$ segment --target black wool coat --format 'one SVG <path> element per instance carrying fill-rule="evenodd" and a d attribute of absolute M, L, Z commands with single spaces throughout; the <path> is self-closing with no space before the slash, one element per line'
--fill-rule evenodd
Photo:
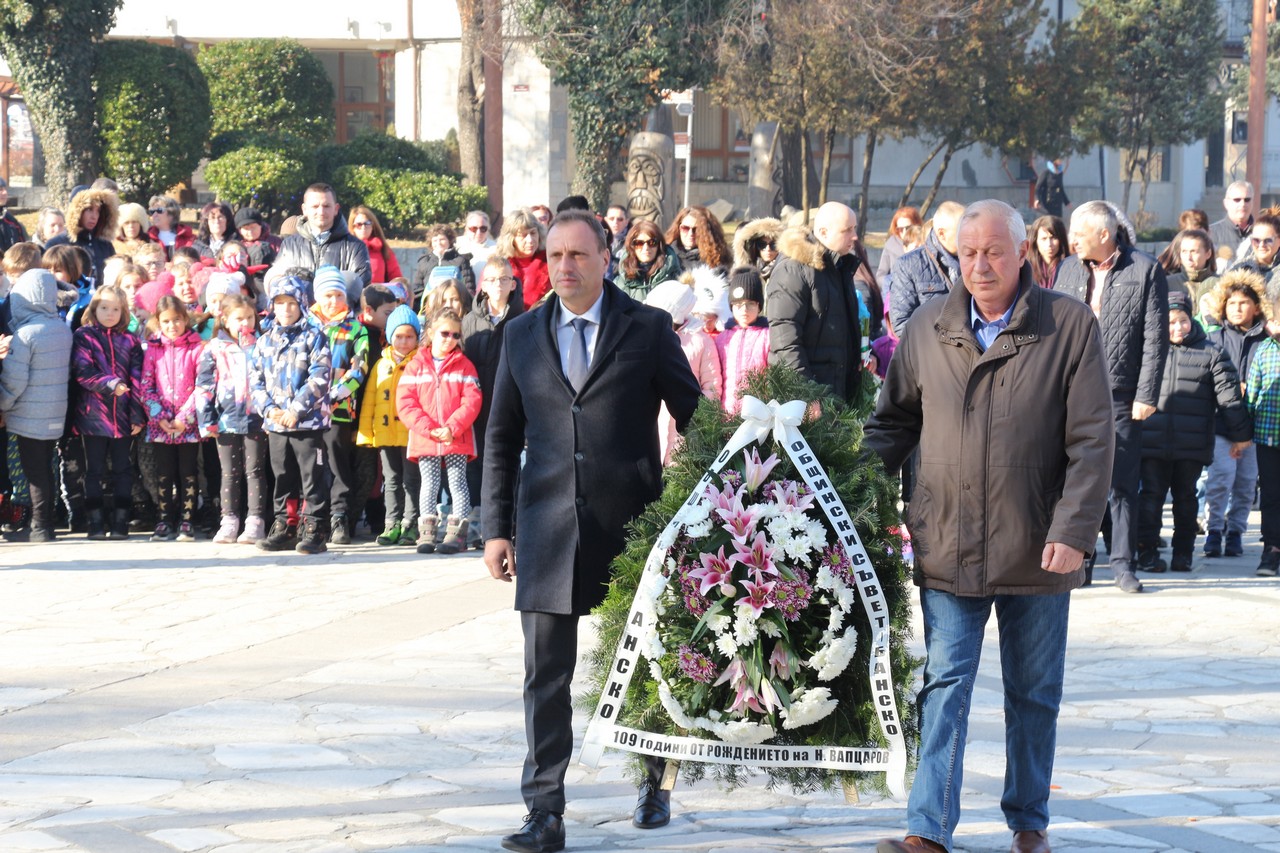
<path fill-rule="evenodd" d="M 588 377 L 577 393 L 563 376 L 555 331 L 561 301 L 553 294 L 542 304 L 507 323 L 486 433 L 482 508 L 485 539 L 515 539 L 517 575 L 516 610 L 585 615 L 603 600 L 610 577 L 609 565 L 625 546 L 626 525 L 661 493 L 662 470 L 657 425 L 660 405 L 664 402 L 680 430 L 688 424 L 701 392 L 667 313 L 637 302 L 606 280 L 601 320 Z"/>

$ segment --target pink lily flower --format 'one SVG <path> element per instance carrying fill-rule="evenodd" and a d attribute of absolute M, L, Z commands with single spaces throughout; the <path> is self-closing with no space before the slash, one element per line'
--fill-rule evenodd
<path fill-rule="evenodd" d="M 763 613 L 764 609 L 774 605 L 770 597 L 775 586 L 775 582 L 757 583 L 743 580 L 742 584 L 749 594 L 738 600 L 735 606 L 750 608 L 758 618 Z"/>
<path fill-rule="evenodd" d="M 736 656 L 721 674 L 713 686 L 718 686 L 727 682 L 736 687 L 738 684 L 746 682 L 745 666 L 740 656 Z"/>
<path fill-rule="evenodd" d="M 792 675 L 791 668 L 791 660 L 784 643 L 780 641 L 775 645 L 772 653 L 769 658 L 770 676 L 790 680 Z"/>
<path fill-rule="evenodd" d="M 703 567 L 689 572 L 688 576 L 699 582 L 699 594 L 705 597 L 710 590 L 725 584 L 731 584 L 732 563 L 726 559 L 723 545 L 716 554 L 704 553 L 699 556 Z"/>
<path fill-rule="evenodd" d="M 742 494 L 738 493 L 730 506 L 716 509 L 715 513 L 725 522 L 724 527 L 733 537 L 735 541 L 745 542 L 755 531 L 755 513 L 753 509 L 744 508 L 742 504 Z"/>
<path fill-rule="evenodd" d="M 771 713 L 783 707 L 781 700 L 771 682 L 768 678 L 764 678 L 761 682 L 758 694 L 759 703 L 765 710 L 761 713 Z"/>
<path fill-rule="evenodd" d="M 752 447 L 744 453 L 745 469 L 745 484 L 749 492 L 754 492 L 765 482 L 773 469 L 780 461 L 776 454 L 772 455 L 766 460 L 762 462 L 756 448 Z"/>
<path fill-rule="evenodd" d="M 766 574 L 777 576 L 778 572 L 772 561 L 773 549 L 769 548 L 764 532 L 758 532 L 750 543 L 736 541 L 732 543 L 736 552 L 728 557 L 729 566 L 742 565 L 754 573 L 758 583 L 761 577 Z"/>
<path fill-rule="evenodd" d="M 741 713 L 744 717 L 748 709 L 762 715 L 768 713 L 760 703 L 759 698 L 744 678 L 737 686 L 734 702 L 727 710 L 728 713 Z"/>
<path fill-rule="evenodd" d="M 798 491 L 798 484 L 792 480 L 783 484 L 775 484 L 773 498 L 780 504 L 793 507 L 804 512 L 813 506 L 815 496 L 812 492 L 801 496 Z"/>

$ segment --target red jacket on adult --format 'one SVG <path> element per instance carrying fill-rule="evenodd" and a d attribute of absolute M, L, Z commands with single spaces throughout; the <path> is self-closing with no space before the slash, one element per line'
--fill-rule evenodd
<path fill-rule="evenodd" d="M 527 258 L 514 257 L 508 258 L 513 270 L 513 275 L 521 282 L 524 302 L 526 309 L 530 309 L 539 302 L 546 293 L 551 289 L 548 266 L 545 251 L 540 250 Z"/>
<path fill-rule="evenodd" d="M 402 277 L 401 267 L 393 250 L 380 238 L 375 236 L 364 240 L 369 255 L 371 274 L 370 283 L 385 283 L 397 277 Z"/>
<path fill-rule="evenodd" d="M 188 225 L 178 224 L 175 228 L 175 241 L 172 247 L 165 247 L 167 257 L 172 261 L 172 254 L 174 249 L 189 247 L 195 242 L 195 233 Z M 160 244 L 161 242 L 159 229 L 153 225 L 148 231 L 148 236 L 151 241 Z"/>
<path fill-rule="evenodd" d="M 407 455 L 410 460 L 459 454 L 467 456 L 468 461 L 476 457 L 472 426 L 481 409 L 482 395 L 477 372 L 471 361 L 459 350 L 451 351 L 437 369 L 430 346 L 423 346 L 405 369 L 397 391 L 397 409 L 401 422 L 409 428 Z M 429 431 L 447 426 L 452 434 L 452 441 L 446 444 L 430 438 Z"/>

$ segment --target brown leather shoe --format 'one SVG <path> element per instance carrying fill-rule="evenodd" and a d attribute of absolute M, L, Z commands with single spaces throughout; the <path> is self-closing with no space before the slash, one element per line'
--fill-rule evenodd
<path fill-rule="evenodd" d="M 1011 848 L 1011 853 L 1051 853 L 1046 831 L 1016 831 L 1013 836 L 1013 842 Z"/>
<path fill-rule="evenodd" d="M 913 835 L 907 837 L 901 841 L 890 839 L 881 840 L 877 845 L 875 853 L 947 853 L 947 849 L 942 845 L 928 839 Z"/>

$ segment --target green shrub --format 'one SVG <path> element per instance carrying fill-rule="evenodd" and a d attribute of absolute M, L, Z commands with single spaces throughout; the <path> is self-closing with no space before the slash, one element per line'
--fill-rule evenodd
<path fill-rule="evenodd" d="M 462 220 L 468 210 L 486 207 L 488 194 L 484 187 L 461 185 L 457 178 L 427 172 L 377 168 L 361 165 L 345 165 L 335 171 L 333 183 L 339 199 L 346 209 L 361 203 L 376 211 L 384 228 L 397 233 L 405 233 L 417 226 Z"/>
<path fill-rule="evenodd" d="M 215 132 L 270 129 L 273 134 L 291 135 L 317 145 L 330 139 L 334 133 L 334 88 L 321 62 L 306 48 L 293 39 L 245 39 L 212 44 L 202 48 L 197 59 L 208 83 L 215 118 L 213 128 Z"/>
<path fill-rule="evenodd" d="M 203 154 L 211 130 L 210 94 L 202 73 L 189 53 L 174 47 L 138 41 L 110 41 L 101 46 L 95 78 L 97 87 L 96 114 L 103 171 L 117 180 L 124 198 L 141 202 L 191 177 Z"/>
<path fill-rule="evenodd" d="M 256 207 L 264 216 L 271 217 L 297 212 L 302 192 L 309 183 L 314 165 L 305 158 L 284 150 L 249 145 L 230 152 L 208 164 L 204 177 L 219 199 L 236 207 L 250 205 Z"/>
<path fill-rule="evenodd" d="M 448 158 L 441 157 L 439 151 L 427 149 L 423 143 L 416 143 L 393 136 L 374 132 L 360 135 L 346 144 L 331 144 L 321 146 L 317 151 L 317 170 L 320 180 L 332 181 L 338 168 L 349 165 L 364 165 L 379 169 L 416 171 L 443 174 L 447 172 Z"/>

